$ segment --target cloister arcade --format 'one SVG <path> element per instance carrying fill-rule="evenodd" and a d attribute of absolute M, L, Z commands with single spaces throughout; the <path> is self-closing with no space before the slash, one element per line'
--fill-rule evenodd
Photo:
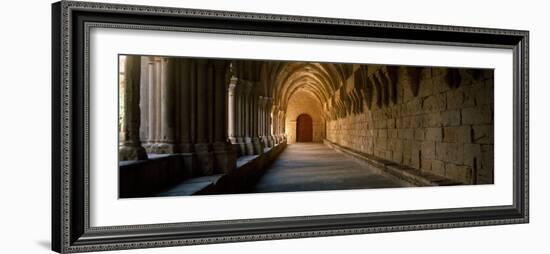
<path fill-rule="evenodd" d="M 136 196 L 151 195 L 189 179 L 209 178 L 210 187 L 201 189 L 205 193 L 235 193 L 248 191 L 287 146 L 302 141 L 310 141 L 363 161 L 394 177 L 414 185 L 477 184 L 493 182 L 493 70 L 452 68 L 250 60 L 236 60 L 177 57 L 133 56 L 120 56 L 119 97 L 119 149 L 121 196 Z M 407 177 L 403 172 L 413 172 L 414 177 Z"/>

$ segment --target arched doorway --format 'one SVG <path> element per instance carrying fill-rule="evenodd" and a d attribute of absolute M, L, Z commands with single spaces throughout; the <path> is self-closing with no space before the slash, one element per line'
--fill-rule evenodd
<path fill-rule="evenodd" d="M 302 114 L 298 116 L 296 123 L 297 124 L 296 129 L 296 142 L 312 142 L 313 138 L 313 133 L 312 118 L 307 114 Z"/>

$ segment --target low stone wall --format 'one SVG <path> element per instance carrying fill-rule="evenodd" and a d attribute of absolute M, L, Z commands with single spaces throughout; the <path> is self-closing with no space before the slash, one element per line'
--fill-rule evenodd
<path fill-rule="evenodd" d="M 224 175 L 217 181 L 203 191 L 198 192 L 197 194 L 205 195 L 218 194 L 227 194 L 248 193 L 252 191 L 261 177 L 262 177 L 269 165 L 275 161 L 279 155 L 283 152 L 286 147 L 286 142 L 278 144 L 271 148 L 266 148 L 263 154 L 259 155 L 251 156 L 243 162 L 239 163 L 236 169 Z"/>
<path fill-rule="evenodd" d="M 493 115 L 494 107 L 493 95 L 494 83 L 493 70 L 417 67 L 405 67 L 369 66 L 366 99 L 360 112 L 344 113 L 327 121 L 326 137 L 329 141 L 358 152 L 431 173 L 466 184 L 488 184 L 493 182 Z M 347 80 L 351 84 L 357 84 L 354 74 Z"/>
<path fill-rule="evenodd" d="M 183 154 L 161 155 L 146 160 L 121 162 L 119 166 L 119 198 L 125 198 L 142 197 L 163 196 L 163 192 L 167 195 L 173 195 L 173 188 L 190 183 L 190 188 L 182 188 L 190 195 L 224 194 L 248 192 L 256 183 L 263 174 L 267 166 L 273 162 L 286 147 L 286 141 L 271 148 L 266 148 L 263 154 L 241 157 L 236 169 L 224 174 L 220 174 L 209 176 L 204 176 L 201 171 L 196 165 L 196 157 L 192 154 Z M 193 183 L 194 179 L 204 178 L 209 183 L 202 186 Z M 195 185 L 201 188 L 195 189 Z"/>
<path fill-rule="evenodd" d="M 194 156 L 191 154 L 172 154 L 170 155 L 160 155 L 147 160 L 135 161 L 124 161 L 119 164 L 119 198 L 127 198 L 152 196 L 156 193 L 176 184 L 186 179 L 199 175 L 201 172 L 194 172 L 193 169 L 196 169 Z"/>

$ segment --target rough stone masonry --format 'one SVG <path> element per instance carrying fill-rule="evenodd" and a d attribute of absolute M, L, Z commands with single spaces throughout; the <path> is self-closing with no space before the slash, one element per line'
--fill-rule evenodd
<path fill-rule="evenodd" d="M 331 105 L 324 104 L 326 109 L 332 109 L 327 118 L 326 136 L 328 140 L 356 151 L 422 170 L 467 184 L 484 184 L 493 183 L 494 123 L 494 109 L 493 100 L 494 79 L 493 70 L 422 67 L 369 66 L 355 66 L 355 74 L 349 76 L 343 88 L 347 88 L 346 96 L 335 99 Z M 355 107 L 360 107 L 357 113 L 349 110 Z"/>

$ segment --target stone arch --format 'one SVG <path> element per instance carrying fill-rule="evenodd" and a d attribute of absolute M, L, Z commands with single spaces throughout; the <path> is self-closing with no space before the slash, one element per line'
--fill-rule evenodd
<path fill-rule="evenodd" d="M 284 112 L 286 112 L 286 118 L 284 121 L 288 144 L 296 142 L 297 135 L 297 121 L 299 116 L 305 114 L 309 115 L 312 119 L 312 142 L 322 142 L 325 137 L 325 119 L 323 113 L 323 108 L 321 102 L 309 91 L 305 89 L 300 89 L 293 94 L 288 103 Z"/>

